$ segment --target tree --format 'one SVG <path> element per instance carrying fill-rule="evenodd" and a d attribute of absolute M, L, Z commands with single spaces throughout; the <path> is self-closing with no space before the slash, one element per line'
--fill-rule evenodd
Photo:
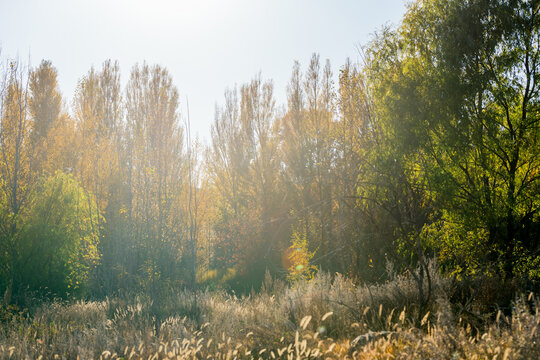
<path fill-rule="evenodd" d="M 209 154 L 209 172 L 219 198 L 216 221 L 214 228 L 216 232 L 216 248 L 213 266 L 225 274 L 234 269 L 237 273 L 237 279 L 245 290 L 252 286 L 259 286 L 267 268 L 273 271 L 278 267 L 281 252 L 287 245 L 278 243 L 283 230 L 275 227 L 274 217 L 278 216 L 280 205 L 280 191 L 277 184 L 279 167 L 275 101 L 273 95 L 273 84 L 269 81 L 262 82 L 260 74 L 250 82 L 241 86 L 239 97 L 236 89 L 225 93 L 225 107 L 216 109 L 216 117 L 212 129 L 212 148 Z"/>
<path fill-rule="evenodd" d="M 124 145 L 122 141 L 123 121 L 123 114 L 120 77 L 120 69 L 118 63 L 107 59 L 99 70 L 92 68 L 79 82 L 73 103 L 75 140 L 67 151 L 76 154 L 73 165 L 70 167 L 88 193 L 88 200 L 93 193 L 97 206 L 98 216 L 94 219 L 99 222 L 94 225 L 101 233 L 100 250 L 104 255 L 95 275 L 96 288 L 111 290 L 118 282 L 118 265 L 131 255 L 126 250 L 126 227 L 122 221 L 123 217 L 120 213 L 125 201 L 125 188 L 122 184 L 121 174 L 123 169 L 121 159 L 124 154 Z M 64 132 L 64 137 L 69 138 L 71 121 L 67 120 L 61 123 L 65 129 L 58 129 L 58 133 Z"/>
<path fill-rule="evenodd" d="M 386 216 L 381 217 L 379 222 L 380 209 L 372 202 L 366 202 L 362 189 L 366 187 L 369 176 L 374 170 L 372 166 L 373 156 L 376 152 L 380 132 L 376 125 L 376 116 L 365 73 L 359 64 L 355 65 L 348 60 L 341 70 L 339 78 L 339 89 L 337 102 L 338 120 L 336 125 L 334 150 L 336 154 L 336 163 L 334 172 L 341 175 L 336 180 L 336 188 L 335 192 L 337 203 L 336 219 L 337 225 L 336 237 L 340 257 L 348 260 L 343 262 L 343 272 L 347 272 L 352 276 L 373 280 L 381 277 L 381 264 L 385 263 L 386 241 L 392 242 L 384 232 L 385 226 L 378 226 Z"/>
<path fill-rule="evenodd" d="M 198 156 L 197 147 L 193 145 L 191 135 L 191 124 L 189 116 L 189 107 L 188 110 L 188 117 L 185 125 L 186 133 L 186 150 L 188 179 L 187 202 L 187 213 L 189 217 L 189 229 L 188 244 L 190 260 L 190 287 L 194 290 L 196 289 L 197 261 L 197 250 L 199 230 L 199 188 L 201 179 L 200 176 L 200 164 Z"/>
<path fill-rule="evenodd" d="M 97 214 L 95 201 L 87 198 L 87 194 L 73 176 L 58 172 L 54 175 L 45 179 L 33 189 L 29 205 L 19 220 L 20 231 L 16 234 L 17 244 L 16 251 L 12 254 L 15 264 L 15 289 L 42 290 L 46 288 L 54 294 L 59 296 L 72 295 L 81 295 L 86 289 L 91 269 L 95 267 L 99 260 L 98 244 L 99 238 L 99 231 L 93 224 L 97 223 Z"/>
<path fill-rule="evenodd" d="M 103 212 L 106 207 L 111 185 L 118 173 L 118 165 L 119 141 L 122 116 L 120 79 L 118 62 L 114 63 L 109 60 L 103 63 L 102 69 L 98 72 L 92 68 L 87 75 L 80 80 L 74 101 L 74 109 L 78 142 L 78 153 L 79 161 L 76 165 L 75 170 L 85 188 L 95 194 L 99 211 Z"/>
<path fill-rule="evenodd" d="M 32 138 L 35 143 L 47 137 L 49 130 L 59 119 L 61 112 L 62 99 L 57 87 L 57 72 L 50 61 L 42 61 L 39 67 L 31 72 L 29 85 L 31 95 L 29 103 L 30 113 L 33 119 Z"/>
<path fill-rule="evenodd" d="M 136 65 L 132 70 L 126 91 L 126 112 L 127 120 L 126 147 L 128 164 L 127 181 L 130 187 L 128 210 L 133 237 L 137 242 L 136 246 L 141 252 L 137 255 L 141 258 L 138 267 L 144 280 L 151 284 L 158 278 L 163 277 L 172 280 L 180 280 L 178 262 L 190 253 L 184 249 L 187 229 L 181 198 L 184 182 L 185 159 L 182 152 L 183 144 L 183 132 L 179 122 L 179 103 L 178 92 L 168 71 L 164 67 L 144 65 Z"/>
<path fill-rule="evenodd" d="M 53 67 L 51 62 L 43 60 L 38 68 L 34 69 L 30 74 L 29 87 L 30 92 L 29 105 L 29 115 L 32 122 L 31 133 L 31 140 L 35 155 L 33 166 L 38 177 L 45 173 L 49 175 L 54 174 L 56 170 L 69 171 L 75 166 L 75 157 L 73 149 L 75 144 L 74 122 L 62 108 L 62 97 L 59 91 L 57 81 L 57 70 Z"/>
<path fill-rule="evenodd" d="M 282 126 L 283 139 L 281 144 L 284 182 L 288 185 L 288 196 L 295 199 L 293 214 L 303 226 L 301 233 L 311 248 L 319 248 L 320 253 L 324 254 L 317 262 L 328 270 L 333 268 L 333 256 L 328 255 L 333 234 L 334 223 L 333 212 L 335 202 L 332 175 L 335 163 L 334 140 L 334 94 L 331 69 L 328 61 L 321 72 L 319 55 L 313 54 L 307 72 L 302 76 L 299 63 L 295 63 L 288 89 L 288 110 L 283 119 Z"/>
<path fill-rule="evenodd" d="M 35 177 L 33 167 L 34 150 L 30 139 L 31 133 L 31 124 L 28 112 L 29 95 L 28 90 L 28 74 L 18 62 L 12 61 L 4 72 L 4 78 L 1 83 L 0 102 L 0 162 L 2 213 L 1 229 L 2 233 L 1 255 L 3 258 L 1 271 L 5 290 L 4 300 L 9 304 L 13 286 L 15 271 L 13 259 L 17 246 L 16 235 L 19 229 L 18 225 L 20 214 L 26 203 Z"/>
<path fill-rule="evenodd" d="M 429 185 L 440 209 L 444 209 L 441 242 L 442 253 L 451 265 L 474 270 L 475 264 L 467 261 L 462 249 L 477 250 L 474 257 L 481 268 L 494 270 L 508 278 L 531 271 L 538 260 L 538 219 L 539 203 L 538 114 L 539 26 L 537 1 L 433 1 L 416 2 L 410 8 L 399 31 L 384 31 L 372 45 L 369 53 L 376 97 L 380 98 L 386 124 L 396 136 L 396 145 L 413 158 L 429 180 Z M 471 239 L 471 231 L 477 243 L 473 246 L 465 246 Z"/>
<path fill-rule="evenodd" d="M 283 193 L 279 188 L 279 168 L 277 126 L 277 116 L 275 106 L 273 82 L 269 81 L 263 81 L 259 73 L 253 80 L 241 87 L 240 116 L 247 146 L 250 150 L 248 181 L 249 197 L 249 212 L 258 216 L 257 227 L 254 231 L 256 235 L 251 237 L 245 245 L 248 259 L 247 265 L 253 277 L 262 280 L 267 269 L 275 273 L 279 264 L 279 256 L 286 244 L 278 238 L 286 234 L 275 220 L 282 211 L 280 202 L 283 198 Z"/>

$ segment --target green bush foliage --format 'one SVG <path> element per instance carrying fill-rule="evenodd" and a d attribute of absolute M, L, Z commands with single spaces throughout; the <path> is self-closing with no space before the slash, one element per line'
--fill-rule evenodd
<path fill-rule="evenodd" d="M 58 296 L 75 295 L 79 296 L 83 294 L 88 283 L 91 270 L 96 266 L 99 260 L 98 242 L 99 238 L 99 219 L 96 206 L 92 199 L 79 184 L 72 175 L 57 172 L 56 174 L 42 180 L 32 193 L 28 208 L 20 217 L 20 229 L 16 236 L 17 248 L 15 266 L 15 281 L 29 290 L 47 290 Z"/>

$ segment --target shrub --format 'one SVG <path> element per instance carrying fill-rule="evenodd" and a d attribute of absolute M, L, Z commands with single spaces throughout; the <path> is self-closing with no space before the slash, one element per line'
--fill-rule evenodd
<path fill-rule="evenodd" d="M 99 257 L 97 245 L 99 233 L 97 209 L 92 199 L 72 176 L 58 172 L 53 176 L 45 179 L 36 187 L 32 193 L 29 206 L 21 218 L 20 231 L 16 234 L 15 275 L 14 289 L 42 290 L 47 289 L 58 296 L 65 296 L 69 294 L 80 295 L 84 292 L 91 268 L 97 264 Z"/>

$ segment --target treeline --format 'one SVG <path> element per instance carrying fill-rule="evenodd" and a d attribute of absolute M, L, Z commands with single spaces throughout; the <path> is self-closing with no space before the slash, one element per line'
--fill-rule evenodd
<path fill-rule="evenodd" d="M 295 62 L 287 89 L 287 105 L 275 104 L 273 83 L 256 76 L 251 82 L 226 91 L 223 106 L 217 107 L 208 148 L 191 139 L 187 114 L 182 114 L 178 92 L 166 68 L 144 64 L 133 67 L 125 88 L 121 88 L 119 63 L 108 61 L 81 78 L 69 112 L 57 86 L 57 70 L 46 60 L 34 69 L 23 69 L 20 63 L 8 62 L 2 70 L 0 153 L 0 288 L 7 303 L 29 291 L 49 291 L 57 295 L 105 295 L 119 291 L 155 291 L 164 286 L 221 286 L 244 291 L 260 287 L 267 271 L 275 277 L 308 278 L 317 270 L 342 273 L 364 281 L 381 281 L 392 271 L 421 268 L 411 272 L 420 284 L 430 280 L 428 260 L 436 257 L 443 270 L 462 278 L 476 275 L 531 279 L 539 278 L 540 200 L 539 1 L 421 0 L 410 5 L 399 27 L 381 29 L 364 48 L 362 64 L 345 63 L 339 70 L 337 85 L 330 64 L 313 55 L 307 67 Z"/>

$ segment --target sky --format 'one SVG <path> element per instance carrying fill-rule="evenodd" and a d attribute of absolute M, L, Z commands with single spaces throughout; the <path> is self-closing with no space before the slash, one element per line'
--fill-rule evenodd
<path fill-rule="evenodd" d="M 122 84 L 126 84 L 132 67 L 137 63 L 160 64 L 168 69 L 179 91 L 182 116 L 186 116 L 188 102 L 192 133 L 199 135 L 203 142 L 208 142 L 216 104 L 222 104 L 224 91 L 250 81 L 260 72 L 263 79 L 273 79 L 277 105 L 286 103 L 286 89 L 295 59 L 305 70 L 313 53 L 319 53 L 322 61 L 329 59 L 336 75 L 347 58 L 357 62 L 359 55 L 358 48 L 368 42 L 376 31 L 385 25 L 397 25 L 405 11 L 405 0 L 96 0 L 90 1 L 68 0 L 0 0 L 0 47 L 2 60 L 18 58 L 36 67 L 44 59 L 52 61 L 59 74 L 59 86 L 67 105 L 71 104 L 78 80 L 93 66 L 97 68 L 107 59 L 118 60 L 121 68 Z"/>

